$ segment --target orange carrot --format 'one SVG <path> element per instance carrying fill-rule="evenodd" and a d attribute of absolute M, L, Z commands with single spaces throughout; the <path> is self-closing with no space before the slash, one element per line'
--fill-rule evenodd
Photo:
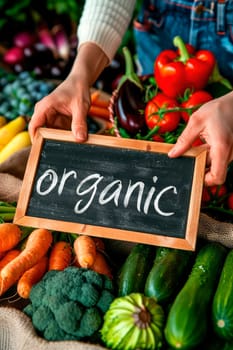
<path fill-rule="evenodd" d="M 102 98 L 99 90 L 94 90 L 96 91 L 92 92 L 91 97 L 91 104 L 97 106 L 104 108 L 108 108 L 109 104 L 109 100 L 108 99 L 104 99 Z"/>
<path fill-rule="evenodd" d="M 70 243 L 65 241 L 57 241 L 53 246 L 50 253 L 49 260 L 49 265 L 48 270 L 63 270 L 71 264 L 72 254 L 72 248 Z"/>
<path fill-rule="evenodd" d="M 101 252 L 97 251 L 96 253 L 96 257 L 94 263 L 91 268 L 93 270 L 101 274 L 103 274 L 107 276 L 111 279 L 113 278 L 112 274 L 111 269 L 105 257 Z"/>
<path fill-rule="evenodd" d="M 48 258 L 47 256 L 43 256 L 36 264 L 25 272 L 23 274 L 18 281 L 17 286 L 17 291 L 20 297 L 25 298 L 23 299 L 28 299 L 29 297 L 32 286 L 39 282 L 47 271 L 48 263 Z"/>
<path fill-rule="evenodd" d="M 98 90 L 94 90 L 91 94 L 91 104 L 95 104 L 95 103 L 100 97 L 100 91 Z"/>
<path fill-rule="evenodd" d="M 6 265 L 0 272 L 0 296 L 4 293 L 12 286 L 16 283 L 23 274 L 26 271 L 36 264 L 47 252 L 50 247 L 52 243 L 53 237 L 51 231 L 46 229 L 40 228 L 32 231 L 28 237 L 24 250 L 13 260 Z"/>
<path fill-rule="evenodd" d="M 94 240 L 90 237 L 85 235 L 81 235 L 76 238 L 73 245 L 75 254 L 78 261 L 81 267 L 90 268 L 93 264 L 95 260 L 96 256 L 96 246 Z"/>
<path fill-rule="evenodd" d="M 0 252 L 4 252 L 10 250 L 16 246 L 19 243 L 22 236 L 22 232 L 18 225 L 17 225 L 13 223 L 1 223 L 0 226 Z"/>
<path fill-rule="evenodd" d="M 108 108 L 104 107 L 100 107 L 95 105 L 91 105 L 89 111 L 88 110 L 88 115 L 92 117 L 97 117 L 102 118 L 106 120 L 109 120 L 110 118 L 110 114 Z"/>
<path fill-rule="evenodd" d="M 8 263 L 18 256 L 21 252 L 20 250 L 16 249 L 12 249 L 11 251 L 10 249 L 0 261 L 0 272 L 2 268 Z"/>

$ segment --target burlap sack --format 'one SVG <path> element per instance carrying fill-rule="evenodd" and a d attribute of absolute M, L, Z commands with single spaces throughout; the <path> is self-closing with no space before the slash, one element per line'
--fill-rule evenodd
<path fill-rule="evenodd" d="M 198 237 L 201 237 L 209 241 L 218 242 L 229 248 L 233 248 L 233 225 L 232 223 L 222 222 L 214 219 L 206 214 L 202 213 L 201 212 L 200 216 L 198 232 Z"/>
<path fill-rule="evenodd" d="M 19 193 L 21 186 L 30 150 L 30 146 L 15 153 L 4 162 L 0 164 L 0 201 L 13 202 L 18 200 Z"/>

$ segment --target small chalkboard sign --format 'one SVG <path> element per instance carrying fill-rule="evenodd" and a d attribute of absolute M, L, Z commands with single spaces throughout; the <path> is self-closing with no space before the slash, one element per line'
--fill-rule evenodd
<path fill-rule="evenodd" d="M 199 219 L 201 198 L 205 168 L 206 154 L 206 148 L 201 146 L 194 148 L 187 152 L 181 157 L 174 159 L 169 158 L 167 154 L 172 145 L 161 143 L 121 138 L 103 135 L 89 135 L 88 141 L 84 143 L 77 143 L 70 131 L 40 128 L 33 143 L 29 157 L 17 205 L 14 222 L 23 226 L 42 227 L 57 231 L 69 232 L 126 241 L 191 250 L 195 249 Z"/>

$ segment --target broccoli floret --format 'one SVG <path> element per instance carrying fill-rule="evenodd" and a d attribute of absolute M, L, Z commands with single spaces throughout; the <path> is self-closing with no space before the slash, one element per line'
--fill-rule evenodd
<path fill-rule="evenodd" d="M 55 318 L 60 328 L 69 334 L 75 334 L 79 326 L 79 322 L 83 314 L 83 308 L 79 305 L 73 301 L 71 301 L 65 303 L 58 308 L 55 313 Z"/>
<path fill-rule="evenodd" d="M 43 280 L 42 278 L 41 282 L 34 285 L 33 286 L 31 289 L 30 294 L 30 299 L 34 307 L 39 307 L 43 298 L 46 293 L 45 285 Z"/>
<path fill-rule="evenodd" d="M 31 318 L 35 310 L 35 309 L 32 304 L 28 304 L 24 309 L 24 313 L 29 317 Z"/>
<path fill-rule="evenodd" d="M 114 298 L 114 294 L 108 290 L 103 290 L 101 294 L 97 303 L 97 307 L 103 312 L 101 313 L 106 313 L 106 312 L 109 308 Z"/>
<path fill-rule="evenodd" d="M 41 305 L 35 311 L 32 316 L 32 321 L 34 326 L 38 331 L 42 332 L 47 328 L 50 323 L 50 322 L 54 320 L 54 316 L 50 309 L 48 307 Z"/>
<path fill-rule="evenodd" d="M 60 305 L 64 304 L 64 303 L 69 301 L 69 298 L 60 293 L 60 294 L 55 295 L 51 295 L 45 294 L 43 298 L 43 305 L 49 307 L 52 312 L 55 313 L 56 311 L 60 306 Z"/>
<path fill-rule="evenodd" d="M 104 282 L 103 289 L 106 289 L 112 291 L 114 290 L 114 285 L 112 280 L 108 277 L 104 275 Z"/>
<path fill-rule="evenodd" d="M 84 282 L 80 290 L 77 298 L 79 302 L 83 305 L 87 307 L 90 307 L 95 306 L 99 299 L 99 292 L 94 285 Z"/>
<path fill-rule="evenodd" d="M 96 307 L 92 307 L 94 308 L 89 308 L 85 310 L 85 313 L 84 313 L 80 323 L 80 329 L 82 333 L 82 337 L 84 338 L 92 336 L 95 332 L 99 330 L 102 324 L 103 320 L 99 311 Z"/>
<path fill-rule="evenodd" d="M 61 284 L 63 289 L 62 294 L 65 295 L 69 295 L 71 289 L 75 288 L 75 281 L 77 274 L 77 268 L 73 267 L 69 268 L 69 272 L 65 271 L 57 271 L 57 273 L 53 274 L 51 278 L 46 277 L 45 284 L 46 282 L 46 290 L 49 295 L 55 295 L 55 296 L 61 293 Z"/>
<path fill-rule="evenodd" d="M 83 269 L 83 271 L 82 273 L 87 283 L 88 283 L 95 286 L 100 289 L 104 288 L 103 287 L 103 284 L 105 276 L 101 274 L 99 274 L 94 271 L 90 269 Z"/>
<path fill-rule="evenodd" d="M 48 325 L 45 330 L 43 334 L 44 338 L 49 341 L 61 341 L 65 339 L 66 335 L 66 333 L 61 329 L 56 321 L 57 320 L 52 320 Z"/>
<path fill-rule="evenodd" d="M 35 328 L 41 336 L 50 341 L 63 340 L 83 340 L 93 341 L 96 337 L 103 322 L 104 312 L 108 309 L 114 294 L 114 290 L 112 282 L 105 276 L 86 268 L 69 267 L 62 271 L 50 271 L 45 274 L 44 278 L 33 287 L 30 296 L 30 303 L 24 310 L 26 314 L 30 317 Z"/>
<path fill-rule="evenodd" d="M 56 295 L 61 294 L 61 284 L 62 286 L 62 294 L 67 297 L 67 298 L 75 301 L 76 300 L 79 293 L 79 290 L 82 285 L 84 281 L 84 277 L 83 277 L 82 273 L 80 273 L 79 269 L 75 267 L 68 267 L 68 268 L 62 271 L 56 271 L 60 273 L 52 276 L 52 278 L 47 280 L 46 283 L 46 289 L 48 294 L 58 296 Z"/>

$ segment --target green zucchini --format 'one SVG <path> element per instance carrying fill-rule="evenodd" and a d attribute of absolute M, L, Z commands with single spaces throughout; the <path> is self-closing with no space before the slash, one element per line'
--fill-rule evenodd
<path fill-rule="evenodd" d="M 219 336 L 228 341 L 233 341 L 233 276 L 232 272 L 233 264 L 233 248 L 228 253 L 222 270 L 217 288 L 213 300 L 212 308 L 212 312 L 213 326 L 215 331 Z"/>
<path fill-rule="evenodd" d="M 221 244 L 212 242 L 208 242 L 198 251 L 190 273 L 185 283 L 175 298 L 169 311 L 165 327 L 165 337 L 167 342 L 175 349 L 193 349 L 204 341 L 207 334 L 212 300 L 215 292 L 220 275 L 227 252 L 227 249 Z"/>
<path fill-rule="evenodd" d="M 184 282 L 187 276 L 188 272 L 191 267 L 191 257 L 194 255 L 193 252 L 177 249 L 168 248 L 164 247 L 159 247 L 156 252 L 156 254 L 153 265 L 147 277 L 145 285 L 144 293 L 146 296 L 155 297 L 158 303 L 168 303 L 177 292 Z"/>
<path fill-rule="evenodd" d="M 124 296 L 136 292 L 143 293 L 146 279 L 152 265 L 153 260 L 152 257 L 154 252 L 154 248 L 152 246 L 138 243 L 134 246 L 124 262 L 118 277 L 118 296 Z"/>

